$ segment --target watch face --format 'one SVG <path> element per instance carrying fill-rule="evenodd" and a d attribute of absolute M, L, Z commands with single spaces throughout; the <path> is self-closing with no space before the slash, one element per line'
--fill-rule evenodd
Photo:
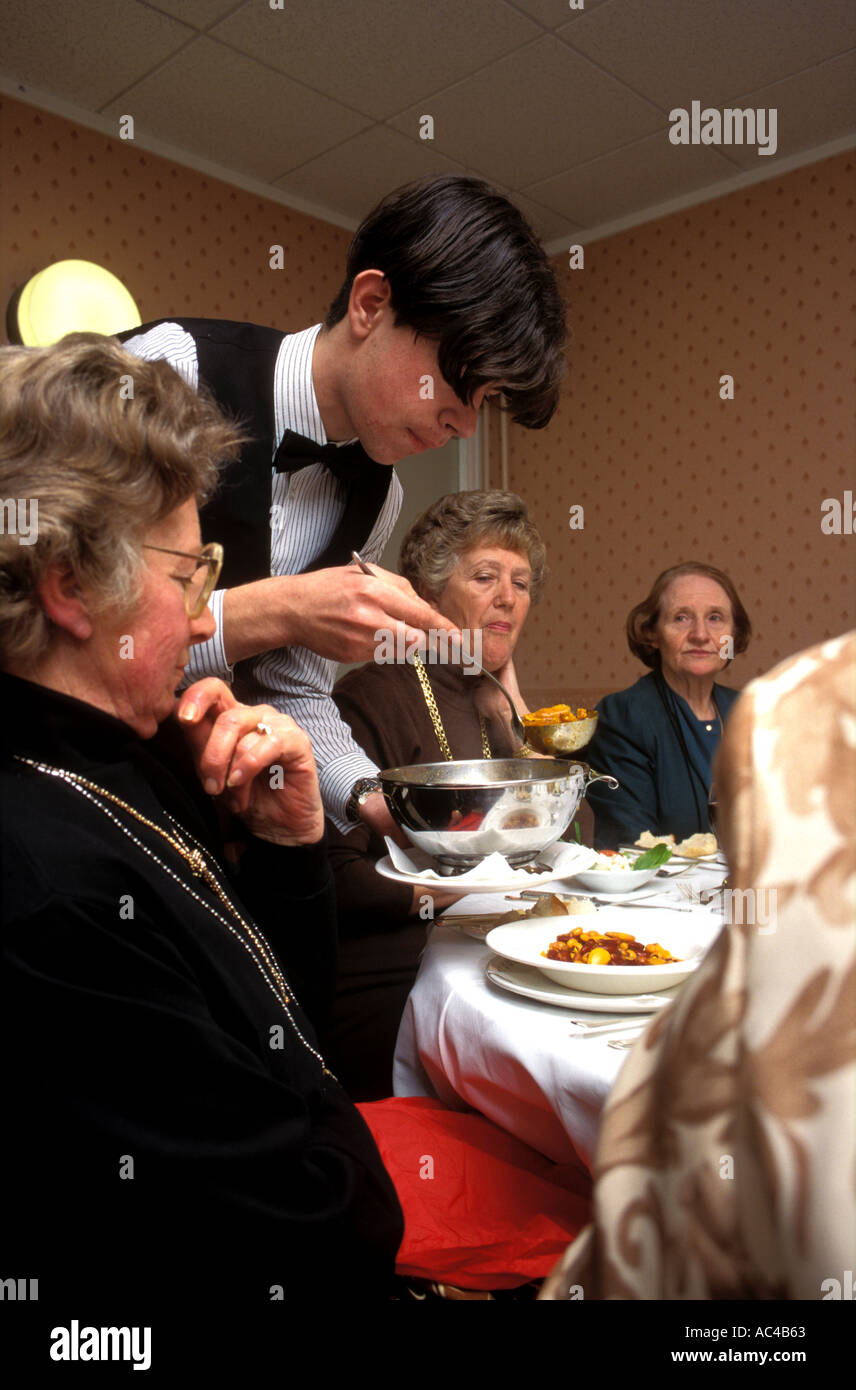
<path fill-rule="evenodd" d="M 382 790 L 382 784 L 378 778 L 365 778 L 359 780 L 354 786 L 346 807 L 346 815 L 353 820 L 359 820 L 359 808 L 369 796 Z"/>

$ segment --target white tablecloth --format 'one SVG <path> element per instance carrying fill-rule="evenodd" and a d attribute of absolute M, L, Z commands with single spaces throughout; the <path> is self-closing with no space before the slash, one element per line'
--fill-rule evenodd
<path fill-rule="evenodd" d="M 433 1096 L 453 1108 L 476 1110 L 553 1160 L 590 1168 L 603 1103 L 628 1053 L 608 1047 L 609 1038 L 571 1038 L 573 1017 L 595 1022 L 596 1015 L 538 1003 L 502 990 L 486 979 L 484 970 L 493 953 L 486 946 L 456 930 L 437 925 L 431 933 L 419 973 L 405 1009 L 397 1043 L 393 1076 L 395 1094 Z M 668 885 L 669 894 L 679 894 L 678 883 L 704 888 L 723 879 L 722 865 L 693 869 Z M 516 905 L 496 895 L 462 899 L 452 912 L 502 911 Z M 645 908 L 633 913 L 627 908 L 628 930 L 644 938 Z M 711 914 L 711 941 L 723 920 Z M 556 889 L 566 894 L 574 890 L 564 883 Z M 657 1015 L 640 1016 L 643 1025 Z"/>

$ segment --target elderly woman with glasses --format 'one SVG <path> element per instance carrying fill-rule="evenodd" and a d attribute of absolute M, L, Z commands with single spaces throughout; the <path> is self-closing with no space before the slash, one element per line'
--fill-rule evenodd
<path fill-rule="evenodd" d="M 205 679 L 176 697 L 192 645 L 211 638 L 215 623 L 206 604 L 223 558 L 218 546 L 201 548 L 197 508 L 215 484 L 218 461 L 235 454 L 239 439 L 232 427 L 165 364 L 141 362 L 95 335 L 75 335 L 54 348 L 1 351 L 0 493 L 32 520 L 24 535 L 5 525 L 0 538 L 0 643 L 4 997 L 0 1006 L 5 1067 L 3 1112 L 10 1143 L 3 1146 L 4 1190 L 15 1195 L 4 1217 L 4 1273 L 39 1276 L 43 1297 L 62 1292 L 67 1315 L 121 1296 L 125 1322 L 153 1296 L 184 1306 L 195 1289 L 259 1303 L 316 1287 L 334 1263 L 352 1266 L 367 1297 L 387 1290 L 402 1229 L 399 1203 L 368 1129 L 330 1072 L 299 1000 L 320 1010 L 332 970 L 334 917 L 316 769 L 307 736 L 275 708 L 241 706 L 222 682 Z M 224 834 L 235 854 L 230 868 L 221 859 Z"/>
<path fill-rule="evenodd" d="M 363 824 L 344 836 L 328 823 L 328 844 L 336 884 L 339 918 L 339 977 L 327 1045 L 350 1092 L 361 1100 L 389 1093 L 395 1040 L 401 1015 L 425 942 L 426 920 L 458 899 L 449 892 L 426 893 L 379 876 L 374 865 L 387 852 L 384 842 Z M 532 602 L 539 598 L 545 581 L 545 547 L 521 497 L 508 492 L 493 490 L 449 494 L 439 499 L 413 522 L 401 545 L 400 570 L 417 592 L 463 632 L 463 656 L 477 654 L 480 665 L 497 676 L 508 689 L 520 713 L 527 710 L 517 682 L 513 655 Z M 391 660 L 397 654 L 379 647 L 375 661 L 347 674 L 334 689 L 334 699 L 358 742 L 379 768 L 436 761 L 515 756 L 520 743 L 512 734 L 508 704 L 494 685 L 458 661 L 442 659 L 448 654 L 441 643 L 432 657 Z"/>

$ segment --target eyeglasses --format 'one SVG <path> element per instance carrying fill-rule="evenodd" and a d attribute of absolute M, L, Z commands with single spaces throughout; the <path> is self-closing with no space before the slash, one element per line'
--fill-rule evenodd
<path fill-rule="evenodd" d="M 192 620 L 201 616 L 215 587 L 222 569 L 224 551 L 219 543 L 209 543 L 197 554 L 179 551 L 152 545 L 144 545 L 143 548 L 197 561 L 196 567 L 190 576 L 173 576 L 184 586 L 184 601 L 187 614 Z"/>

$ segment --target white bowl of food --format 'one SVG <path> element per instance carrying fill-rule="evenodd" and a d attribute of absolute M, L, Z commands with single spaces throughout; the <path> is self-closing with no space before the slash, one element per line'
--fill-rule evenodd
<path fill-rule="evenodd" d="M 628 930 L 628 910 L 621 908 L 600 910 L 596 919 L 586 918 L 574 925 L 573 919 L 554 918 L 510 923 L 496 927 L 486 936 L 486 945 L 497 954 L 515 962 L 538 969 L 548 979 L 566 988 L 599 994 L 630 995 L 659 992 L 681 983 L 697 968 L 710 942 L 685 925 L 665 922 L 660 926 L 646 920 L 643 928 L 645 936 L 635 937 Z M 579 935 L 584 955 L 595 955 L 594 962 L 584 959 L 569 961 L 549 958 L 546 953 L 563 937 L 572 937 Z M 600 960 L 597 951 L 620 959 L 618 945 L 622 940 L 634 954 L 654 954 L 650 963 L 627 964 Z M 673 958 L 662 961 L 661 952 Z M 592 929 L 591 922 L 596 922 L 597 932 Z M 633 925 L 640 929 L 634 918 Z"/>
<path fill-rule="evenodd" d="M 629 893 L 641 887 L 655 877 L 661 865 L 669 859 L 671 852 L 663 848 L 640 855 L 619 851 L 592 852 L 591 863 L 574 874 L 573 878 L 584 888 L 595 893 Z"/>

